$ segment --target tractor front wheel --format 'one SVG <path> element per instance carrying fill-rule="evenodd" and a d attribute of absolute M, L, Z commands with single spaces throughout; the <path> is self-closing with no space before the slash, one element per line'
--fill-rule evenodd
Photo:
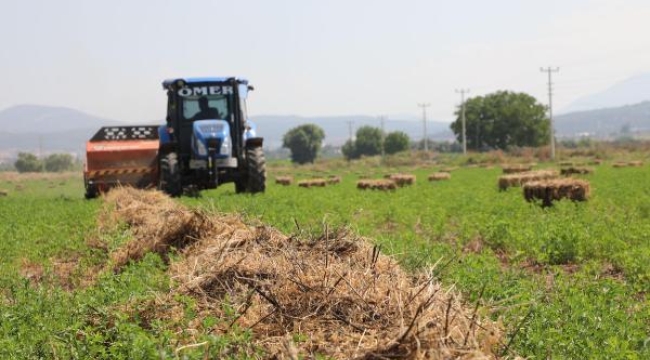
<path fill-rule="evenodd" d="M 252 147 L 246 149 L 247 180 L 247 184 L 246 188 L 247 192 L 254 193 L 265 192 L 266 172 L 266 163 L 264 153 L 262 147 Z"/>
<path fill-rule="evenodd" d="M 160 159 L 160 164 L 159 184 L 158 189 L 173 197 L 180 196 L 182 193 L 181 179 L 179 165 L 177 157 L 177 154 L 172 152 L 166 155 Z"/>

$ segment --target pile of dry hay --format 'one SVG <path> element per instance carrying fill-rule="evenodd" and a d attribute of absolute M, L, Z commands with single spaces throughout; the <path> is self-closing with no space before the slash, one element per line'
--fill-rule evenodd
<path fill-rule="evenodd" d="M 302 180 L 298 182 L 298 186 L 307 188 L 314 187 L 324 187 L 327 185 L 327 181 L 325 179 L 319 178 L 314 178 L 316 179 L 312 179 Z"/>
<path fill-rule="evenodd" d="M 614 168 L 631 167 L 638 167 L 643 166 L 643 162 L 641 161 L 636 161 L 622 162 L 618 161 L 620 162 L 616 162 L 612 165 Z"/>
<path fill-rule="evenodd" d="M 524 196 L 527 201 L 542 200 L 542 206 L 551 206 L 552 202 L 566 198 L 575 201 L 586 201 L 590 192 L 590 186 L 587 181 L 579 179 L 566 178 L 564 179 L 558 179 L 529 182 L 523 185 L 523 192 Z"/>
<path fill-rule="evenodd" d="M 394 181 L 397 186 L 402 187 L 406 186 L 407 185 L 412 185 L 414 184 L 416 180 L 416 176 L 411 174 L 402 174 L 398 173 L 396 174 L 390 174 L 385 176 L 385 178 Z"/>
<path fill-rule="evenodd" d="M 337 184 L 341 183 L 343 177 L 335 175 L 329 175 L 326 180 L 327 182 L 327 184 L 334 185 L 332 184 Z"/>
<path fill-rule="evenodd" d="M 357 181 L 357 188 L 363 190 L 369 189 L 372 190 L 395 190 L 397 187 L 396 183 L 392 180 L 388 179 L 365 179 Z"/>
<path fill-rule="evenodd" d="M 500 176 L 498 180 L 498 185 L 499 189 L 503 191 L 510 187 L 519 186 L 531 181 L 538 181 L 557 178 L 559 175 L 557 171 L 553 170 L 537 170 L 539 171 L 534 171 L 512 174 Z"/>
<path fill-rule="evenodd" d="M 431 181 L 435 181 L 448 180 L 451 178 L 451 174 L 450 174 L 446 172 L 438 172 L 428 176 L 428 180 Z"/>
<path fill-rule="evenodd" d="M 593 169 L 585 167 L 579 167 L 571 166 L 566 168 L 562 168 L 560 171 L 561 175 L 566 176 L 577 174 L 584 175 L 593 173 Z"/>
<path fill-rule="evenodd" d="M 520 164 L 513 164 L 509 165 L 504 165 L 502 166 L 502 170 L 504 174 L 513 174 L 518 173 L 527 172 L 531 171 L 533 166 L 532 165 Z"/>
<path fill-rule="evenodd" d="M 276 184 L 287 186 L 291 185 L 293 181 L 293 178 L 289 176 L 277 176 L 275 180 Z"/>
<path fill-rule="evenodd" d="M 109 220 L 121 219 L 131 226 L 135 238 L 119 253 L 136 255 L 135 249 L 154 251 L 185 243 L 180 260 L 171 264 L 169 272 L 176 284 L 169 295 L 157 297 L 157 317 L 171 319 L 182 316 L 184 304 L 174 303 L 178 292 L 196 298 L 196 329 L 208 315 L 223 319 L 209 330 L 214 333 L 226 333 L 234 326 L 253 331 L 251 349 L 237 348 L 238 352 L 251 354 L 254 348 L 263 349 L 265 357 L 275 359 L 313 357 L 318 354 L 337 359 L 435 359 L 446 358 L 481 359 L 495 358 L 494 353 L 503 336 L 501 328 L 463 305 L 459 294 L 451 289 L 445 289 L 431 278 L 406 274 L 393 259 L 380 253 L 378 248 L 346 232 L 327 233 L 318 239 L 308 241 L 286 236 L 268 227 L 251 228 L 234 217 L 210 216 L 181 207 L 158 192 L 115 189 L 105 198 L 107 205 L 103 215 Z M 301 333 L 305 341 L 294 343 L 291 339 Z M 224 313 L 224 308 L 235 309 L 235 315 Z"/>

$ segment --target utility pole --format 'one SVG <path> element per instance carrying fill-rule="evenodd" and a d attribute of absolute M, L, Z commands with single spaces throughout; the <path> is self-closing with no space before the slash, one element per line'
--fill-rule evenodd
<path fill-rule="evenodd" d="M 465 108 L 465 94 L 470 92 L 470 90 L 468 89 L 457 89 L 456 92 L 461 94 L 461 111 L 462 133 L 463 153 L 465 156 L 467 152 L 466 139 L 466 129 Z"/>
<path fill-rule="evenodd" d="M 426 108 L 430 106 L 430 103 L 418 103 L 418 106 L 422 108 L 423 112 L 423 134 L 424 148 L 425 152 L 428 152 L 428 146 L 427 129 Z"/>
<path fill-rule="evenodd" d="M 550 132 L 551 159 L 551 160 L 555 160 L 555 139 L 553 118 L 552 105 L 552 73 L 559 72 L 559 67 L 552 68 L 550 66 L 546 68 L 539 68 L 543 72 L 548 72 L 548 84 L 549 106 Z"/>
<path fill-rule="evenodd" d="M 381 155 L 382 161 L 383 161 L 385 154 L 385 131 L 384 127 L 385 123 L 385 116 L 381 115 L 383 116 L 378 117 L 380 118 L 381 128 Z"/>
<path fill-rule="evenodd" d="M 347 121 L 346 121 L 348 125 L 349 129 L 349 140 L 351 144 L 353 140 L 353 130 L 352 125 L 353 127 L 353 121 L 349 121 L 351 120 Z"/>

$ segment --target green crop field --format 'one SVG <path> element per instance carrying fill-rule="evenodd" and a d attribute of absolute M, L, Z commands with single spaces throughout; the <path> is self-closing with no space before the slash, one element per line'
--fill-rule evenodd
<path fill-rule="evenodd" d="M 608 162 L 593 167 L 593 174 L 576 176 L 588 180 L 592 190 L 588 202 L 559 201 L 547 209 L 523 199 L 521 187 L 500 191 L 496 184 L 502 168 L 457 166 L 449 180 L 429 182 L 427 176 L 441 169 L 436 165 L 386 167 L 370 162 L 351 163 L 335 162 L 301 167 L 276 162 L 268 167 L 267 192 L 257 195 L 236 195 L 232 184 L 203 193 L 199 198 L 183 197 L 176 201 L 212 212 L 238 212 L 251 224 L 265 223 L 287 234 L 299 233 L 307 237 L 344 227 L 381 245 L 382 252 L 395 256 L 409 270 L 429 269 L 445 286 L 454 286 L 463 293 L 469 306 L 480 305 L 481 314 L 501 322 L 507 334 L 497 353 L 534 359 L 558 358 L 649 359 L 650 351 L 650 166 L 615 168 Z M 193 358 L 216 357 L 222 350 L 247 341 L 250 334 L 242 330 L 226 337 L 204 332 L 192 333 L 173 329 L 188 329 L 193 315 L 192 298 L 178 299 L 186 304 L 186 323 L 170 325 L 159 321 L 144 325 L 132 318 L 128 309 L 169 290 L 171 285 L 163 259 L 153 254 L 117 273 L 100 270 L 109 260 L 109 253 L 129 238 L 129 231 L 102 231 L 97 219 L 102 207 L 101 200 L 85 201 L 80 174 L 53 176 L 0 176 L 0 189 L 7 193 L 0 200 L 0 358 Z M 397 172 L 417 175 L 415 184 L 392 191 L 358 190 L 355 185 L 361 177 L 379 178 Z M 322 187 L 300 188 L 296 180 L 340 175 L 343 182 Z M 190 337 L 196 342 L 209 342 L 210 354 L 201 349 L 176 350 Z M 273 178 L 282 175 L 294 177 L 292 186 L 276 185 Z M 553 167 L 541 163 L 536 168 Z"/>

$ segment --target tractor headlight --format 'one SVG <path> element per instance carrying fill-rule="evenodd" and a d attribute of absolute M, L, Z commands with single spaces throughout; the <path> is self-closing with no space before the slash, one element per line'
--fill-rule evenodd
<path fill-rule="evenodd" d="M 207 154 L 207 149 L 204 143 L 202 142 L 198 139 L 196 139 L 196 147 L 197 151 L 200 156 L 206 156 Z"/>
<path fill-rule="evenodd" d="M 231 141 L 230 136 L 226 136 L 223 140 L 221 146 L 219 150 L 219 154 L 221 155 L 225 155 L 230 156 L 231 154 Z"/>

